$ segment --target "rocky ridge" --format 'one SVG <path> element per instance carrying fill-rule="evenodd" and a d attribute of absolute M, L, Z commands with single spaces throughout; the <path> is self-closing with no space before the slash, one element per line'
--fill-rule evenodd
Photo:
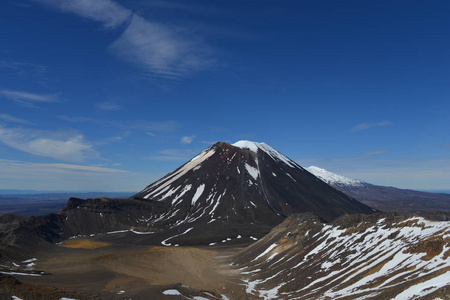
<path fill-rule="evenodd" d="M 359 215 L 348 215 L 337 219 L 330 224 L 323 224 L 316 216 L 309 214 L 292 215 L 262 239 L 256 242 L 236 255 L 233 263 L 241 272 L 248 294 L 266 299 L 428 299 L 448 299 L 450 288 L 450 223 L 432 221 L 416 216 L 405 217 L 391 214 Z"/>

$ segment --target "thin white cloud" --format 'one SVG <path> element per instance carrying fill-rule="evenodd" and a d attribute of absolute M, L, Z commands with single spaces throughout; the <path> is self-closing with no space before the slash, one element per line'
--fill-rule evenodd
<path fill-rule="evenodd" d="M 180 141 L 183 144 L 191 144 L 196 136 L 194 135 L 190 136 L 183 136 Z"/>
<path fill-rule="evenodd" d="M 123 108 L 119 105 L 114 103 L 108 102 L 103 102 L 101 103 L 97 103 L 96 106 L 98 109 L 110 111 L 117 111 L 122 109 Z"/>
<path fill-rule="evenodd" d="M 370 123 L 362 123 L 358 124 L 351 128 L 351 131 L 354 132 L 365 130 L 377 127 L 381 127 L 388 126 L 392 125 L 392 122 L 388 121 L 380 121 L 382 122 Z"/>
<path fill-rule="evenodd" d="M 159 161 L 188 161 L 189 159 L 188 157 L 180 156 L 161 155 L 160 155 L 153 155 L 155 156 L 151 156 L 147 157 L 148 160 Z"/>
<path fill-rule="evenodd" d="M 205 6 L 204 4 L 201 6 L 197 6 L 190 4 L 184 4 L 180 2 L 167 1 L 161 0 L 153 0 L 151 1 L 141 1 L 139 4 L 140 7 L 147 7 L 161 9 L 178 10 L 191 13 L 209 15 L 219 12 L 219 10 L 209 7 Z"/>
<path fill-rule="evenodd" d="M 48 157 L 64 161 L 73 162 L 81 162 L 85 161 L 89 158 L 96 157 L 97 153 L 93 150 L 92 145 L 85 141 L 82 135 L 71 132 L 52 132 L 28 129 L 24 128 L 9 128 L 0 126 L 0 142 L 2 142 L 6 145 L 15 149 L 32 154 L 40 156 Z"/>
<path fill-rule="evenodd" d="M 24 125 L 32 125 L 33 123 L 29 121 L 12 116 L 8 114 L 0 114 L 0 120 L 2 120 L 8 123 L 14 123 Z"/>
<path fill-rule="evenodd" d="M 369 151 L 363 154 L 363 157 L 369 157 L 379 155 L 390 153 L 390 151 L 386 149 L 381 149 L 377 150 Z"/>
<path fill-rule="evenodd" d="M 180 161 L 184 162 L 187 161 L 199 153 L 200 151 L 193 149 L 165 149 L 157 152 L 157 154 L 152 156 L 147 157 L 147 159 L 157 161 Z"/>
<path fill-rule="evenodd" d="M 154 122 L 143 120 L 134 120 L 125 122 L 117 120 L 112 121 L 86 117 L 71 117 L 69 116 L 61 115 L 57 117 L 67 122 L 80 123 L 91 123 L 103 126 L 118 128 L 126 130 L 137 130 L 149 132 L 171 132 L 175 131 L 179 128 L 180 124 L 176 121 L 168 120 L 170 121 L 164 121 Z"/>
<path fill-rule="evenodd" d="M 154 122 L 143 120 L 135 120 L 128 123 L 123 123 L 120 125 L 126 128 L 140 130 L 145 131 L 166 132 L 171 132 L 176 131 L 179 127 L 179 123 L 176 121 L 166 121 Z"/>
<path fill-rule="evenodd" d="M 26 189 L 49 190 L 92 190 L 115 191 L 138 191 L 152 182 L 157 179 L 158 175 L 138 173 L 113 168 L 94 166 L 89 166 L 72 164 L 38 163 L 0 159 L 0 189 Z"/>
<path fill-rule="evenodd" d="M 61 98 L 57 95 L 53 94 L 41 94 L 31 93 L 23 91 L 17 91 L 2 89 L 4 90 L 0 90 L 0 95 L 17 103 L 23 105 L 29 106 L 33 106 L 32 102 L 33 103 L 39 102 L 42 103 L 46 103 L 59 102 Z"/>
<path fill-rule="evenodd" d="M 173 30 L 161 24 L 150 22 L 139 16 L 135 15 L 124 33 L 108 48 L 116 55 L 130 62 L 145 68 L 149 75 L 171 79 L 177 79 L 192 71 L 204 69 L 212 64 L 211 60 L 207 58 L 208 54 L 206 52 L 207 47 L 194 40 L 187 39 L 185 34 Z"/>
<path fill-rule="evenodd" d="M 7 69 L 11 70 L 12 71 L 21 76 L 30 75 L 37 77 L 40 77 L 48 73 L 48 69 L 47 67 L 43 65 L 25 62 L 0 60 L 0 68 Z"/>
<path fill-rule="evenodd" d="M 114 28 L 121 25 L 131 16 L 132 12 L 113 1 L 107 0 L 97 0 L 93 1 L 87 0 L 67 0 L 63 1 L 59 0 L 35 0 L 35 1 L 58 9 L 64 12 L 72 13 L 87 19 L 99 22 L 106 28 Z"/>
<path fill-rule="evenodd" d="M 171 28 L 165 25 L 150 21 L 139 15 L 134 14 L 131 10 L 111 0 L 98 0 L 94 1 L 84 0 L 34 0 L 65 12 L 72 13 L 84 18 L 101 23 L 104 27 L 112 29 L 121 26 L 126 26 L 126 28 L 116 41 L 109 46 L 109 50 L 117 56 L 142 68 L 151 76 L 172 79 L 176 79 L 196 70 L 200 70 L 209 66 L 213 63 L 209 56 L 208 47 L 184 31 Z"/>
<path fill-rule="evenodd" d="M 200 143 L 208 145 L 212 145 L 218 142 L 219 141 L 200 141 Z"/>
<path fill-rule="evenodd" d="M 119 173 L 126 172 L 128 171 L 116 169 L 96 166 L 88 166 L 72 164 L 56 163 L 34 163 L 18 161 L 2 159 L 0 159 L 0 163 L 7 163 L 13 165 L 32 166 L 38 169 L 66 170 L 75 171 L 87 172 L 106 173 Z"/>

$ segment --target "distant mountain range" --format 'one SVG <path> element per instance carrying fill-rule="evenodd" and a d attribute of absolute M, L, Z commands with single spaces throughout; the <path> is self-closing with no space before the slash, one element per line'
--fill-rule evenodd
<path fill-rule="evenodd" d="M 27 217 L 34 215 L 36 216 L 59 212 L 66 204 L 70 197 L 87 198 L 97 198 L 101 197 L 118 198 L 126 198 L 134 193 L 128 192 L 70 192 L 62 191 L 58 192 L 46 191 L 36 191 L 28 190 L 24 191 L 12 190 L 0 190 L 0 215 L 6 213 L 19 215 Z"/>
<path fill-rule="evenodd" d="M 336 174 L 315 166 L 305 168 L 313 174 L 331 186 L 360 201 L 372 207 L 385 212 L 396 212 L 400 214 L 413 214 L 415 213 L 428 215 L 430 214 L 439 215 L 438 211 L 450 211 L 450 194 L 440 193 L 434 193 L 384 186 L 375 185 L 359 180 L 352 179 L 341 175 Z"/>

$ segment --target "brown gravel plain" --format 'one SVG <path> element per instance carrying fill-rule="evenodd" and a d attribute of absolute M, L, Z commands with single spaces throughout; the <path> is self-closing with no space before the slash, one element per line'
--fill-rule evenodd
<path fill-rule="evenodd" d="M 76 292 L 85 295 L 97 295 L 88 299 L 179 299 L 173 296 L 164 296 L 163 291 L 169 289 L 176 289 L 184 295 L 182 299 L 190 299 L 195 296 L 199 296 L 209 299 L 222 299 L 223 295 L 230 299 L 249 299 L 242 284 L 239 280 L 238 271 L 233 269 L 229 264 L 228 258 L 241 248 L 237 247 L 177 247 L 124 245 L 100 242 L 93 239 L 74 239 L 62 244 L 54 251 L 41 254 L 36 262 L 36 269 L 44 271 L 50 275 L 35 277 L 20 276 L 20 281 L 37 286 L 51 287 L 67 291 Z"/>

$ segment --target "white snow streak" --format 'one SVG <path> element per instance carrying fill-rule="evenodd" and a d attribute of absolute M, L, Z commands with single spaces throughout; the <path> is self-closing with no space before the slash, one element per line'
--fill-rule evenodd
<path fill-rule="evenodd" d="M 275 243 L 270 246 L 263 252 L 251 261 L 253 261 L 257 260 L 261 257 L 267 254 L 268 253 L 278 245 Z"/>
<path fill-rule="evenodd" d="M 171 246 L 171 243 L 167 243 L 167 241 L 176 237 L 183 235 L 187 233 L 193 229 L 193 227 L 192 227 L 188 229 L 184 232 L 180 234 L 175 235 L 166 239 L 161 242 L 162 245 L 167 246 Z"/>
<path fill-rule="evenodd" d="M 192 200 L 191 204 L 194 205 L 195 205 L 196 201 L 197 201 L 204 191 L 205 187 L 205 184 L 201 184 L 197 189 L 196 192 L 193 197 Z"/>
<path fill-rule="evenodd" d="M 147 199 L 166 187 L 181 177 L 191 170 L 195 168 L 214 154 L 215 150 L 209 148 L 204 151 L 197 156 L 192 159 L 174 173 L 170 174 L 170 176 L 162 178 L 162 179 L 156 182 L 143 191 L 152 191 L 143 198 Z"/>
<path fill-rule="evenodd" d="M 248 173 L 249 173 L 256 181 L 259 175 L 259 170 L 253 167 L 246 163 L 245 162 L 245 167 Z"/>
<path fill-rule="evenodd" d="M 178 290 L 174 289 L 171 289 L 163 291 L 163 294 L 166 295 L 182 295 Z"/>

